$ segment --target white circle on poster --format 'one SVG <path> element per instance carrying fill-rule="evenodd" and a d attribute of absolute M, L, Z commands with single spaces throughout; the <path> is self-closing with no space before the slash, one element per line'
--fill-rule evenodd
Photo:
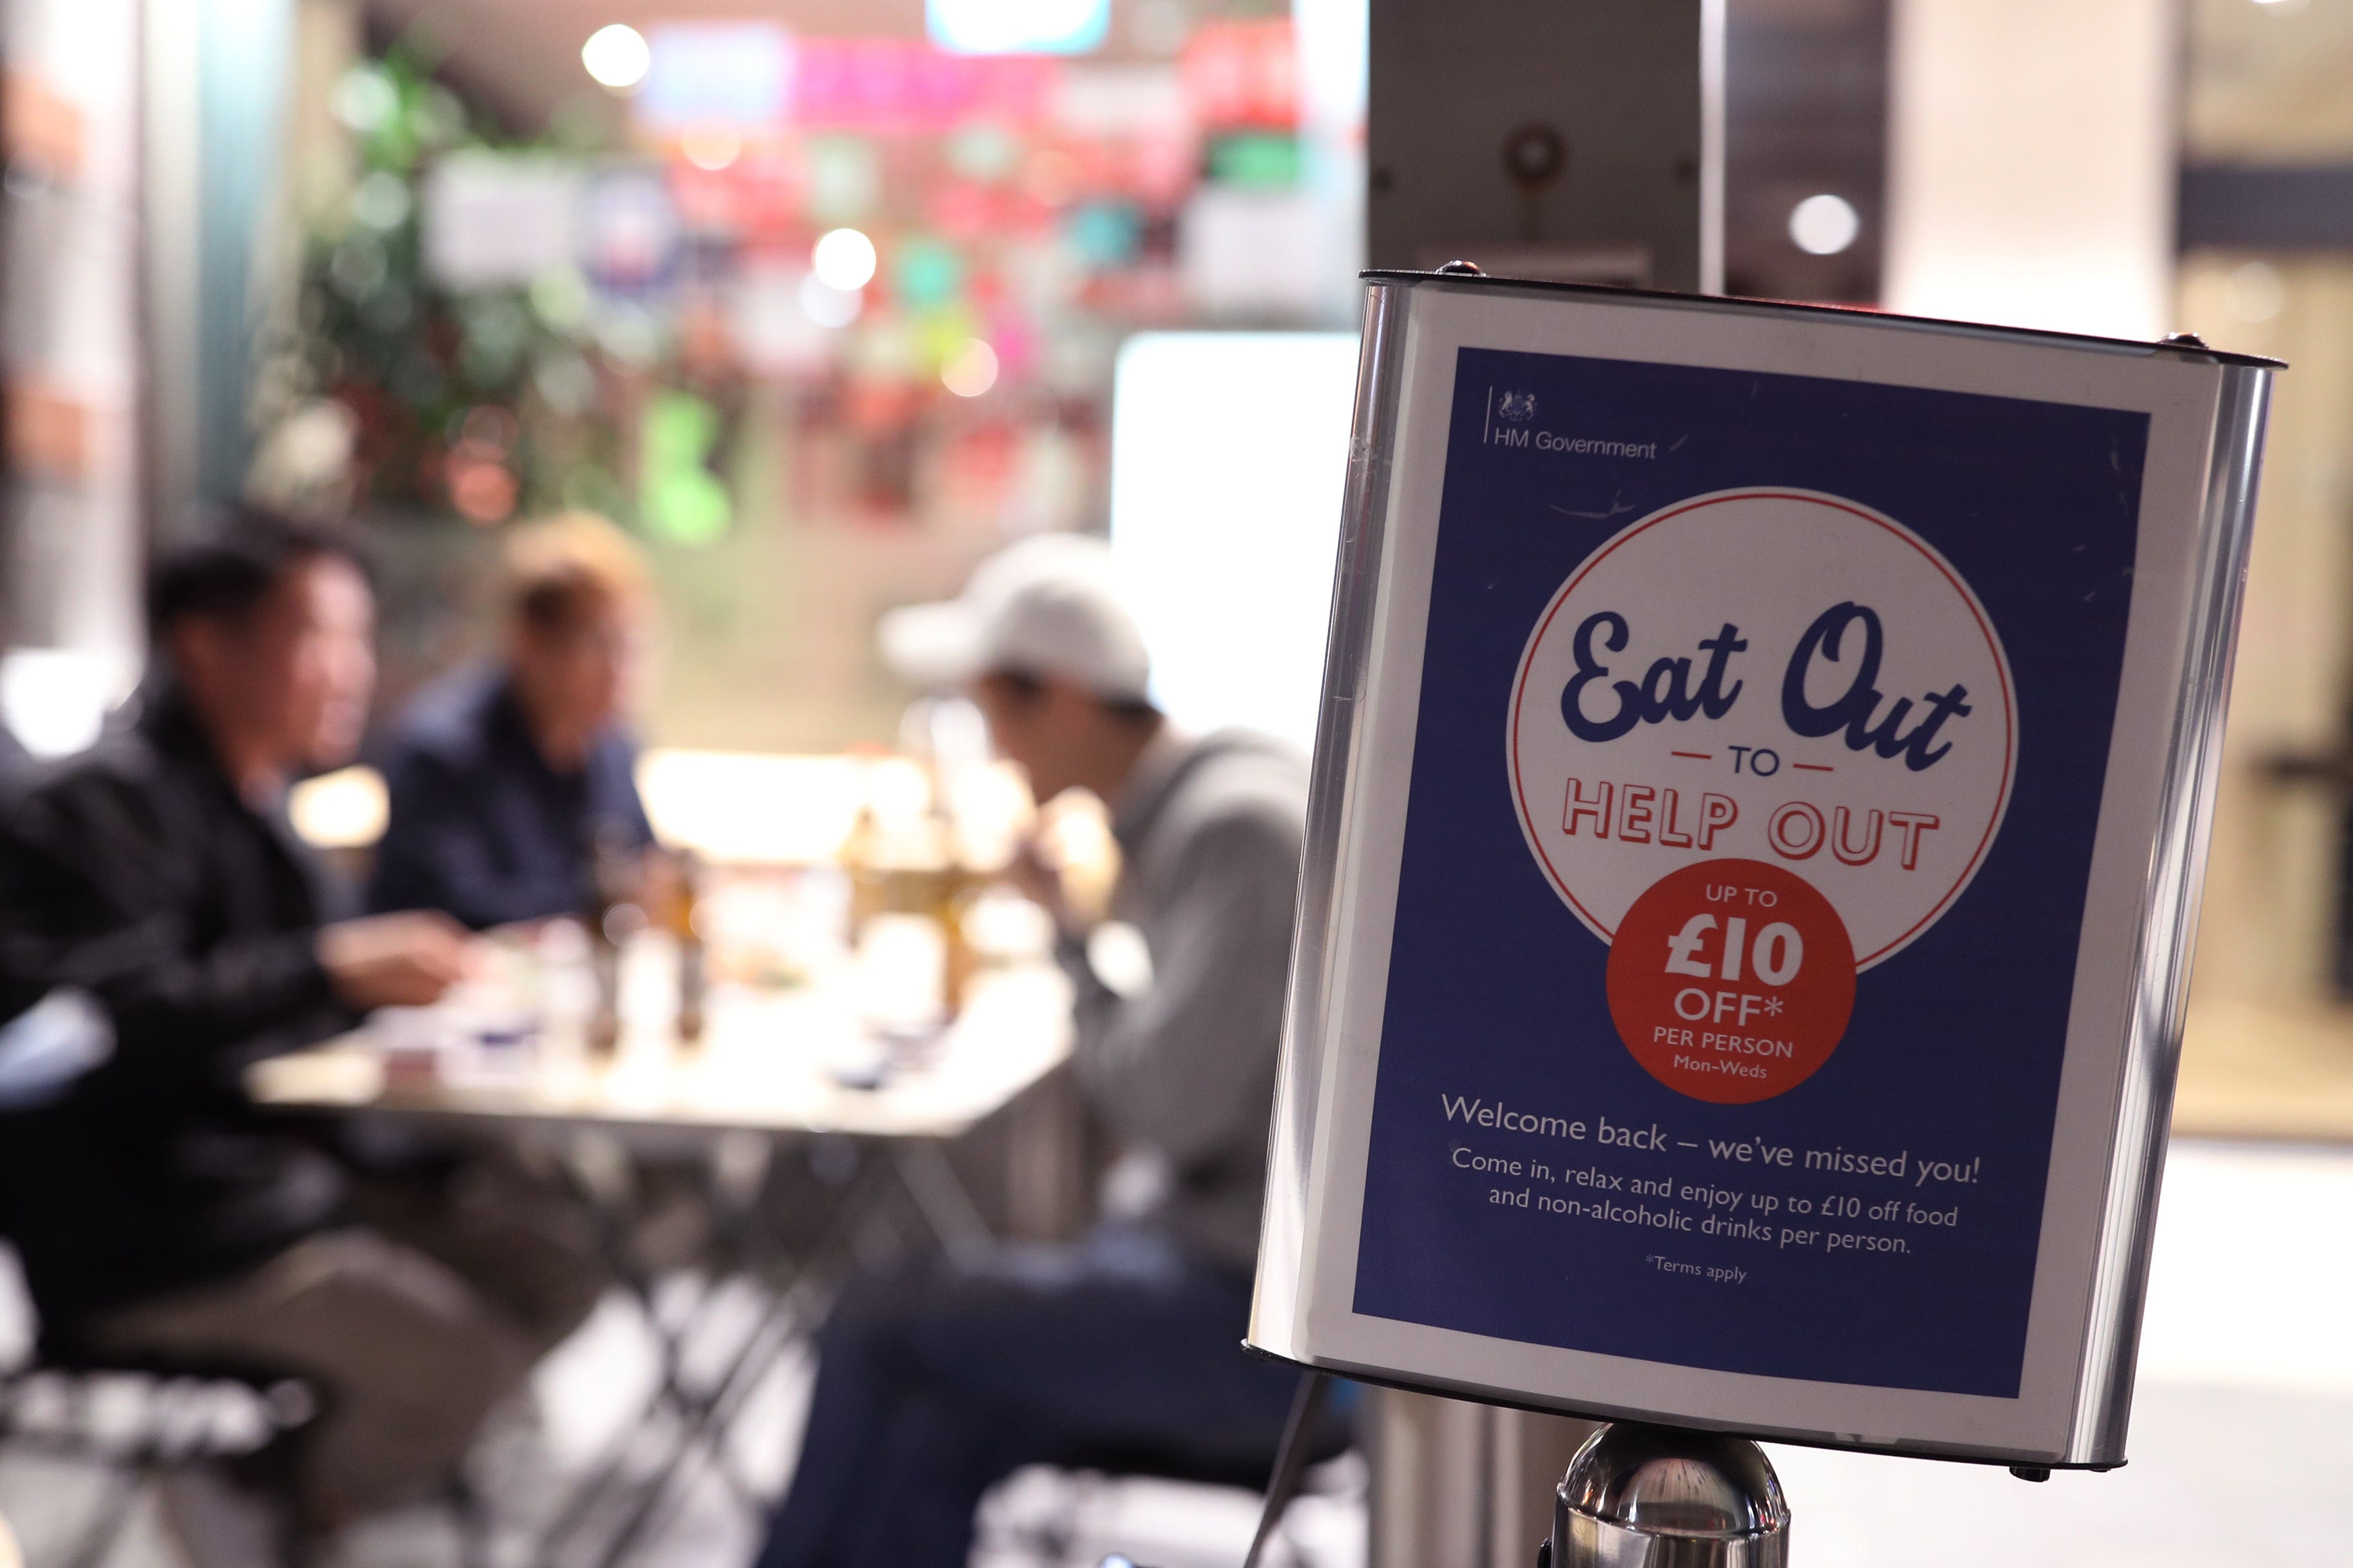
<path fill-rule="evenodd" d="M 1889 958 L 1930 928 L 1968 885 L 2000 830 L 2014 777 L 2018 739 L 2012 672 L 1990 618 L 1957 570 L 1896 520 L 1841 497 L 1792 489 L 1742 489 L 1681 500 L 1631 524 L 1584 562 L 1556 594 L 1530 633 L 1513 689 L 1506 740 L 1511 784 L 1524 837 L 1546 879 L 1579 920 L 1607 942 L 1637 897 L 1671 872 L 1703 860 L 1732 858 L 1779 864 L 1823 893 L 1846 925 L 1860 970 Z"/>

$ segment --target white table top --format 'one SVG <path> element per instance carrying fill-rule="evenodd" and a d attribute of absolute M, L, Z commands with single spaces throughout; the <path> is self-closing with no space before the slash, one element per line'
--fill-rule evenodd
<path fill-rule="evenodd" d="M 1067 1058 L 1071 1046 L 1069 983 L 1051 964 L 1031 963 L 982 971 L 954 1023 L 926 1040 L 916 1031 L 878 1032 L 860 1008 L 857 986 L 838 980 L 781 990 L 720 984 L 709 995 L 702 1039 L 681 1046 L 659 986 L 650 1005 L 631 1005 L 632 983 L 624 975 L 621 1037 L 614 1053 L 601 1060 L 587 1050 L 578 1024 L 532 1014 L 527 1043 L 484 1043 L 485 999 L 478 994 L 419 1012 L 382 1014 L 364 1029 L 322 1047 L 259 1063 L 248 1077 L 256 1101 L 275 1109 L 387 1113 L 505 1123 L 930 1138 L 953 1138 L 1010 1101 Z M 632 952 L 631 965 L 658 972 L 663 954 Z"/>

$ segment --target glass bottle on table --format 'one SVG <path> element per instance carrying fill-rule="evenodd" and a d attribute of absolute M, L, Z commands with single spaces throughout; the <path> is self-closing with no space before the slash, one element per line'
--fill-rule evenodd
<path fill-rule="evenodd" d="M 705 1030 L 706 944 L 701 931 L 700 910 L 702 874 L 701 859 L 691 849 L 668 850 L 668 886 L 663 902 L 663 925 L 674 941 L 678 967 L 678 1035 L 682 1043 L 698 1043 Z"/>
<path fill-rule="evenodd" d="M 839 850 L 840 864 L 849 881 L 849 895 L 844 941 L 853 953 L 858 948 L 867 921 L 889 909 L 889 891 L 881 860 L 880 824 L 871 798 L 861 802 L 849 831 Z"/>
<path fill-rule="evenodd" d="M 944 1019 L 951 1023 L 960 1015 L 976 966 L 976 957 L 963 921 L 972 882 L 964 867 L 957 826 L 948 794 L 945 769 L 935 752 L 928 761 L 931 803 L 927 816 L 928 863 L 934 868 L 930 880 L 930 915 L 939 928 L 943 943 L 941 996 Z"/>
<path fill-rule="evenodd" d="M 970 700 L 958 696 L 918 698 L 901 718 L 902 747 L 923 765 L 928 788 L 924 862 L 929 870 L 921 909 L 937 925 L 942 940 L 941 1002 L 944 1019 L 952 1023 L 961 1013 L 981 963 L 966 927 L 966 916 L 975 893 L 987 879 L 972 868 L 957 784 L 988 762 L 990 751 L 985 721 Z"/>
<path fill-rule="evenodd" d="M 619 1004 L 621 949 L 645 924 L 645 911 L 640 904 L 644 878 L 643 853 L 622 825 L 602 821 L 592 829 L 590 847 L 591 871 L 589 908 L 584 910 L 593 994 L 586 1037 L 592 1058 L 608 1058 L 617 1051 L 620 1030 Z"/>

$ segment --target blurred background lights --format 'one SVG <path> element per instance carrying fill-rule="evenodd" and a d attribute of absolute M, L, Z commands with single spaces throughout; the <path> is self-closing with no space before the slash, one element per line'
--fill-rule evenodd
<path fill-rule="evenodd" d="M 862 294 L 856 289 L 839 289 L 827 282 L 822 277 L 813 274 L 803 279 L 797 292 L 803 312 L 818 326 L 828 328 L 845 327 L 856 320 L 863 307 Z"/>
<path fill-rule="evenodd" d="M 650 51 L 645 38 L 634 28 L 623 24 L 611 24 L 596 30 L 584 44 L 581 53 L 583 66 L 593 79 L 610 89 L 628 90 L 644 79 L 650 64 Z"/>
<path fill-rule="evenodd" d="M 352 68 L 338 82 L 329 97 L 330 110 L 348 130 L 363 134 L 374 133 L 400 109 L 397 90 L 383 72 L 371 65 Z"/>
<path fill-rule="evenodd" d="M 987 392 L 997 383 L 999 369 L 998 359 L 992 346 L 985 341 L 974 337 L 960 343 L 945 361 L 941 374 L 943 384 L 949 392 L 960 397 L 977 397 Z"/>
<path fill-rule="evenodd" d="M 982 55 L 1085 53 L 1099 47 L 1104 40 L 1110 15 L 1110 0 L 926 0 L 926 28 L 933 44 L 950 53 Z"/>
<path fill-rule="evenodd" d="M 389 230 L 398 227 L 409 216 L 413 204 L 408 184 L 390 171 L 379 170 L 365 176 L 353 187 L 350 200 L 351 214 L 358 222 L 376 230 Z"/>
<path fill-rule="evenodd" d="M 740 157 L 743 148 L 743 138 L 733 131 L 718 130 L 702 130 L 689 132 L 681 139 L 680 152 L 688 163 L 707 172 L 718 172 L 731 167 Z"/>
<path fill-rule="evenodd" d="M 963 258 L 954 247 L 935 240 L 918 237 L 894 247 L 894 296 L 912 307 L 922 309 L 948 306 L 959 296 L 965 283 Z"/>
<path fill-rule="evenodd" d="M 811 256 L 816 276 L 827 285 L 839 290 L 856 290 L 863 288 L 875 275 L 878 258 L 874 244 L 865 234 L 856 228 L 843 227 L 828 231 L 817 241 Z"/>
<path fill-rule="evenodd" d="M 772 21 L 707 21 L 651 24 L 646 31 L 647 62 L 630 108 L 638 124 L 659 132 L 752 131 L 774 124 L 787 114 L 795 50 L 787 29 Z"/>
<path fill-rule="evenodd" d="M 22 744 L 37 757 L 62 757 L 81 750 L 99 740 L 107 710 L 124 694 L 102 658 L 83 651 L 45 647 L 16 647 L 0 655 L 0 716 Z"/>
<path fill-rule="evenodd" d="M 1810 254 L 1820 256 L 1837 255 L 1850 247 L 1859 234 L 1862 219 L 1853 205 L 1839 195 L 1824 193 L 1808 197 L 1796 205 L 1789 217 L 1789 234 L 1795 245 Z"/>

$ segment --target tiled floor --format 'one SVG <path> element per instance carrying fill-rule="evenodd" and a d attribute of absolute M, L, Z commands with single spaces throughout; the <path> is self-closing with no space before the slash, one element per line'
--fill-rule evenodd
<path fill-rule="evenodd" d="M 2223 1568 L 2353 1563 L 2353 1151 L 2179 1142 L 2168 1167 L 2126 1468 L 2105 1475 L 2060 1474 L 2042 1485 L 2020 1482 L 2002 1470 L 1775 1447 L 1772 1454 L 1793 1507 L 1793 1562 L 1804 1568 Z"/>
<path fill-rule="evenodd" d="M 1798 1568 L 2250 1568 L 2353 1560 L 2353 1152 L 2282 1145 L 2178 1144 L 2168 1175 L 2128 1468 L 2108 1476 L 2063 1475 L 2037 1487 L 1994 1469 L 1778 1448 L 1772 1452 L 1792 1501 Z M 1114 1546 L 1164 1568 L 1231 1568 L 1254 1523 L 1253 1500 L 1241 1494 L 1141 1483 L 1075 1491 L 1059 1479 L 1027 1472 L 992 1500 L 981 1568 L 1029 1568 L 1025 1544 L 1050 1527 L 1067 1538 L 1066 1563 L 1082 1563 Z M 543 1370 L 536 1429 L 506 1433 L 488 1463 L 511 1517 L 533 1516 L 638 1407 L 653 1370 L 650 1342 L 627 1310 L 613 1302 Z M 752 1551 L 754 1524 L 708 1478 L 636 1562 L 652 1568 L 740 1568 Z M 1345 1461 L 1299 1509 L 1290 1537 L 1309 1568 L 1356 1568 L 1365 1558 L 1361 1475 Z M 44 1568 L 43 1545 L 86 1497 L 88 1478 L 69 1468 L 17 1456 L 0 1463 L 0 1508 L 24 1529 L 35 1568 Z M 740 1468 L 774 1485 L 786 1471 L 807 1370 L 795 1356 L 763 1387 L 744 1422 Z M 450 1562 L 443 1521 L 426 1511 L 386 1521 L 352 1543 L 348 1568 L 425 1568 Z M 150 1509 L 135 1519 L 110 1568 L 176 1568 Z"/>

